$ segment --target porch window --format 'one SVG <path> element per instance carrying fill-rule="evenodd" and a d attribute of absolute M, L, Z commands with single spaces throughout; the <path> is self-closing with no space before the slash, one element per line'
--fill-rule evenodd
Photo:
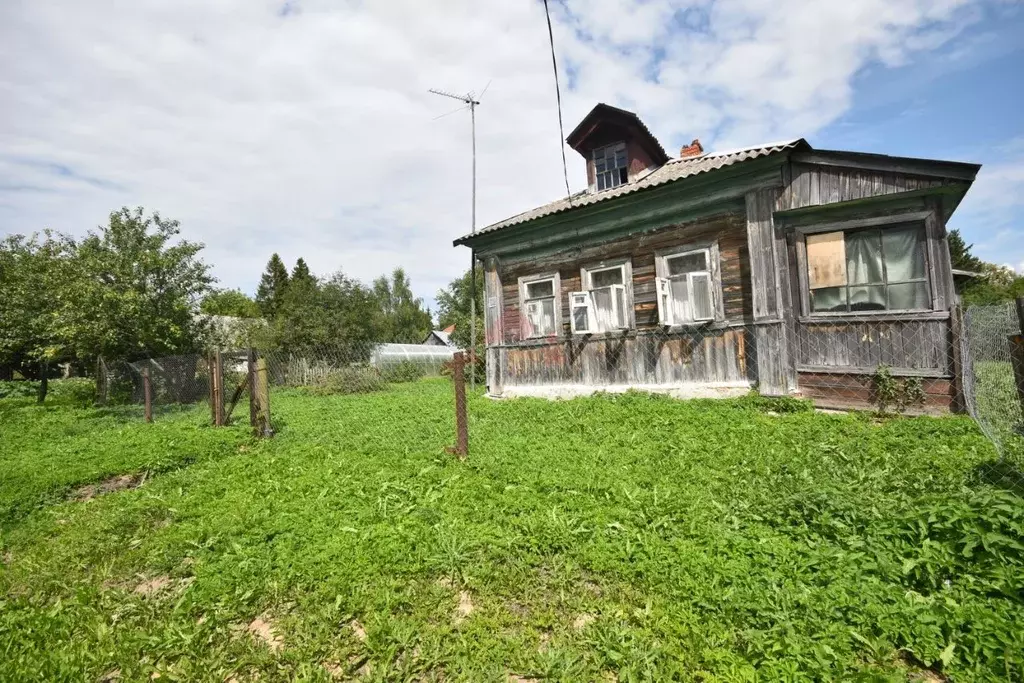
<path fill-rule="evenodd" d="M 585 291 L 570 293 L 570 319 L 572 332 L 579 333 L 609 332 L 630 328 L 632 324 L 631 268 L 628 262 L 614 265 L 584 268 L 581 273 L 581 278 Z"/>
<path fill-rule="evenodd" d="M 891 227 L 874 228 L 806 235 L 807 273 L 811 313 L 819 313 L 930 310 L 931 302 L 925 264 L 925 237 L 923 225 L 902 225 Z"/>
<path fill-rule="evenodd" d="M 596 185 L 598 191 L 615 187 L 624 184 L 628 181 L 628 164 L 625 143 L 618 143 L 593 150 L 593 157 L 595 169 Z"/>
<path fill-rule="evenodd" d="M 556 335 L 560 318 L 558 301 L 559 293 L 559 279 L 557 274 L 520 279 L 520 294 L 522 305 L 522 333 L 524 338 L 544 337 Z"/>

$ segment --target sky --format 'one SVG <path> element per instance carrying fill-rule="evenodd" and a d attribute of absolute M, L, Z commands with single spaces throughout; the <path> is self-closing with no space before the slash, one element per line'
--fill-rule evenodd
<path fill-rule="evenodd" d="M 477 110 L 477 226 L 482 227 L 564 195 L 558 119 L 544 6 L 536 0 L 355 1 L 303 0 L 50 0 L 3 0 L 0 4 L 0 235 L 53 229 L 82 236 L 121 206 L 141 206 L 180 221 L 183 237 L 206 244 L 203 255 L 221 285 L 253 293 L 269 256 L 277 251 L 289 266 L 302 256 L 320 276 L 340 271 L 366 282 L 400 265 L 409 273 L 415 293 L 432 306 L 436 292 L 468 267 L 470 252 L 451 243 L 471 229 L 470 113 L 427 89 L 477 93 L 482 103 Z M 671 154 L 696 137 L 711 151 L 803 136 L 816 147 L 982 163 L 984 168 L 948 227 L 959 228 L 982 259 L 1024 269 L 1024 4 L 1007 0 L 691 0 L 551 2 L 566 134 L 599 101 L 636 111 Z M 566 147 L 571 190 L 585 188 L 584 160 Z"/>

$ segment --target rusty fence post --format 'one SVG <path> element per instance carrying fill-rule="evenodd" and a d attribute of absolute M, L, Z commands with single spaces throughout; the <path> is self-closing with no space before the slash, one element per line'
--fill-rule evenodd
<path fill-rule="evenodd" d="M 148 366 L 142 369 L 142 375 L 144 402 L 144 414 L 145 422 L 149 423 L 153 423 L 152 387 L 150 374 Z"/>
<path fill-rule="evenodd" d="M 448 451 L 456 455 L 461 459 L 468 455 L 468 429 L 465 374 L 465 354 L 461 352 L 456 352 L 453 358 L 453 375 L 455 399 L 455 405 L 457 440 L 454 448 L 449 447 Z"/>

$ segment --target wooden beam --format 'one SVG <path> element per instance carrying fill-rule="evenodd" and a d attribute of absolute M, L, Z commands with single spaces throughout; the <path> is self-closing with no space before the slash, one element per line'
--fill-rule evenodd
<path fill-rule="evenodd" d="M 794 152 L 791 159 L 795 162 L 906 174 L 933 177 L 945 178 L 973 182 L 981 166 L 972 163 L 902 157 L 865 153 L 822 150 L 813 150 L 804 152 Z"/>

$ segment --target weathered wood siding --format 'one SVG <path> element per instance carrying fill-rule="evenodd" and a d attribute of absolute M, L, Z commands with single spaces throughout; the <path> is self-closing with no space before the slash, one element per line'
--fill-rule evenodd
<path fill-rule="evenodd" d="M 939 178 L 843 167 L 793 162 L 782 166 L 784 188 L 777 198 L 776 210 L 787 210 L 862 199 L 941 186 L 946 182 Z"/>
<path fill-rule="evenodd" d="M 750 335 L 744 327 L 697 330 L 668 334 L 631 333 L 624 337 L 595 339 L 581 338 L 565 339 L 503 347 L 496 356 L 500 369 L 500 382 L 503 387 L 563 385 L 647 385 L 678 386 L 683 385 L 750 384 L 756 374 L 756 358 L 751 356 Z"/>
<path fill-rule="evenodd" d="M 889 365 L 896 374 L 938 377 L 952 377 L 952 349 L 949 318 L 899 319 L 895 317 L 889 319 L 848 321 L 824 319 L 797 323 L 797 369 L 802 372 L 840 372 L 870 374 L 881 364 Z"/>
<path fill-rule="evenodd" d="M 842 374 L 799 372 L 798 377 L 802 395 L 822 407 L 849 409 L 870 409 L 874 407 L 873 384 L 871 376 L 860 374 Z M 911 412 L 919 410 L 929 413 L 948 413 L 954 408 L 954 386 L 951 380 L 943 378 L 926 378 L 921 381 L 925 395 L 924 406 L 912 408 Z"/>
<path fill-rule="evenodd" d="M 580 268 L 606 260 L 630 257 L 633 271 L 633 302 L 637 330 L 649 329 L 658 326 L 655 277 L 655 251 L 693 242 L 719 240 L 724 315 L 728 321 L 749 320 L 751 313 L 749 260 L 747 254 L 746 219 L 743 214 L 727 214 L 690 223 L 675 225 L 658 230 L 521 263 L 500 266 L 500 279 L 502 290 L 502 327 L 506 344 L 521 340 L 520 307 L 518 287 L 518 277 L 555 271 L 559 271 L 562 325 L 558 338 L 569 337 L 569 293 L 581 290 Z"/>

